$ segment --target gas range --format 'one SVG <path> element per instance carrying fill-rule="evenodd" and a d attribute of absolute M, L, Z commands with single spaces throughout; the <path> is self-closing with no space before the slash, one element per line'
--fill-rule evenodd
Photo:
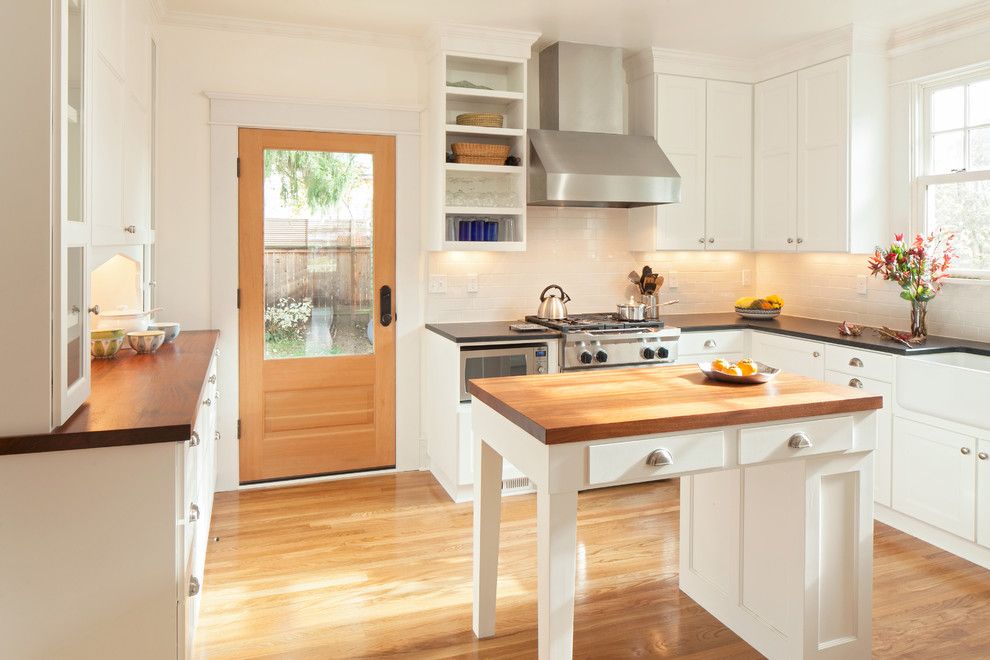
<path fill-rule="evenodd" d="M 567 370 L 631 366 L 646 366 L 676 362 L 680 328 L 665 327 L 663 320 L 628 321 L 620 319 L 614 314 L 578 314 L 559 320 L 540 319 L 534 316 L 525 317 L 527 321 L 563 332 L 562 352 L 562 369 Z"/>

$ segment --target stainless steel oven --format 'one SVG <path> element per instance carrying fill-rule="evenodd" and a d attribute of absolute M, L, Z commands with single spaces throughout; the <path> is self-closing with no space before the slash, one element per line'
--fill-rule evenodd
<path fill-rule="evenodd" d="M 548 359 L 548 345 L 544 343 L 533 343 L 529 344 L 464 346 L 460 350 L 460 402 L 469 402 L 471 398 L 467 390 L 468 380 L 494 377 L 536 374 L 545 374 L 549 372 Z"/>

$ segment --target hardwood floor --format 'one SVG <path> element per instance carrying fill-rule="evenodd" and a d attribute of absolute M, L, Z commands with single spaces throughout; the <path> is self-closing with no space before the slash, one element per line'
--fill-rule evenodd
<path fill-rule="evenodd" d="M 536 657 L 535 498 L 531 495 L 506 498 L 503 505 L 497 637 L 478 642 L 471 631 L 471 504 L 452 504 L 429 473 L 404 473 L 302 486 L 216 494 L 210 546 L 196 642 L 197 658 L 209 658 Z M 673 657 L 698 659 L 762 657 L 677 589 L 678 490 L 676 480 L 586 492 L 580 494 L 574 653 L 577 658 Z M 874 658 L 990 658 L 990 572 L 883 525 L 875 525 Z"/>

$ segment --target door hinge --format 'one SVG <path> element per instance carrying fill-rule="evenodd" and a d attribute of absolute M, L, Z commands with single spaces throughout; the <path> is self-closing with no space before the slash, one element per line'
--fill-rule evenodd
<path fill-rule="evenodd" d="M 241 290 L 238 288 L 236 292 L 236 308 L 240 310 L 241 302 Z"/>
<path fill-rule="evenodd" d="M 237 439 L 239 440 L 241 437 L 241 421 L 239 418 L 237 421 Z"/>
<path fill-rule="evenodd" d="M 236 160 L 236 176 L 239 178 L 241 175 L 241 161 L 239 157 L 237 157 Z"/>

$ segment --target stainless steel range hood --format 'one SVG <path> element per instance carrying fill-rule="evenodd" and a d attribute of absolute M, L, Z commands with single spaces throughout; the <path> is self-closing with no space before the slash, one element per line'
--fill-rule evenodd
<path fill-rule="evenodd" d="M 542 206 L 607 207 L 627 208 L 680 202 L 680 176 L 652 137 L 623 135 L 624 74 L 621 49 L 563 42 L 558 42 L 540 52 L 540 109 L 541 129 L 528 131 L 530 142 L 528 181 L 528 204 Z"/>

